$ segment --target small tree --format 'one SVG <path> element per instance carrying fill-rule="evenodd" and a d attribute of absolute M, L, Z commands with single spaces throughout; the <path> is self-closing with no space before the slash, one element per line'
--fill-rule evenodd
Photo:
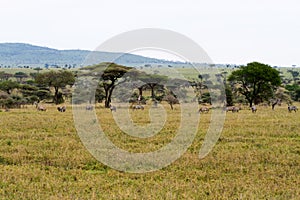
<path fill-rule="evenodd" d="M 165 101 L 169 104 L 172 110 L 173 110 L 173 105 L 175 104 L 179 104 L 179 100 L 174 96 L 171 94 L 166 95 L 163 99 Z"/>
<path fill-rule="evenodd" d="M 36 76 L 36 81 L 38 84 L 45 85 L 49 87 L 53 87 L 54 89 L 53 103 L 58 104 L 63 102 L 62 95 L 62 93 L 58 91 L 68 85 L 73 85 L 75 81 L 75 78 L 73 73 L 69 71 L 48 71 L 50 72 L 41 73 Z"/>

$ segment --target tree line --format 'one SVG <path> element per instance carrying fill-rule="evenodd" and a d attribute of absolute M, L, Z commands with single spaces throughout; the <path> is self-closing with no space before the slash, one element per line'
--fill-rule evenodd
<path fill-rule="evenodd" d="M 93 99 L 97 102 L 104 102 L 105 107 L 109 107 L 113 98 L 126 102 L 135 102 L 144 103 L 149 99 L 158 102 L 164 100 L 168 102 L 173 109 L 173 104 L 179 103 L 179 99 L 187 97 L 187 88 L 193 88 L 195 97 L 193 100 L 199 103 L 211 103 L 212 95 L 218 95 L 211 92 L 208 88 L 214 88 L 214 82 L 224 83 L 223 91 L 226 97 L 225 104 L 229 106 L 235 103 L 248 103 L 250 106 L 264 102 L 270 102 L 270 99 L 280 99 L 288 102 L 300 100 L 299 72 L 292 70 L 287 71 L 293 76 L 293 81 L 289 84 L 284 83 L 284 79 L 279 70 L 263 63 L 253 62 L 233 70 L 229 75 L 226 71 L 216 74 L 199 74 L 196 80 L 183 80 L 179 78 L 170 79 L 166 76 L 158 73 L 148 73 L 139 71 L 134 68 L 112 63 L 99 63 L 101 64 L 81 68 L 80 72 L 75 72 L 68 70 L 52 70 L 45 72 L 40 72 L 38 69 L 36 73 L 27 74 L 23 72 L 18 72 L 11 74 L 0 72 L 0 103 L 1 107 L 10 108 L 18 107 L 38 101 L 46 101 L 57 104 L 61 104 L 66 100 L 71 100 L 73 91 L 79 93 L 73 100 L 74 103 L 86 103 L 80 96 L 90 95 L 90 103 Z M 75 83 L 79 84 L 74 86 L 76 78 L 80 75 L 81 79 Z M 117 90 L 114 89 L 121 85 L 126 86 L 121 89 Z M 149 96 L 144 95 L 144 91 L 149 91 Z M 90 91 L 92 87 L 94 91 Z"/>

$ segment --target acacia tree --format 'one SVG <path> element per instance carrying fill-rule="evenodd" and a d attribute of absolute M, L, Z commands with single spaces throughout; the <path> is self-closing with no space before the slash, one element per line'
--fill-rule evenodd
<path fill-rule="evenodd" d="M 131 70 L 129 74 L 130 77 L 133 82 L 136 83 L 136 87 L 139 91 L 139 96 L 143 97 L 142 96 L 143 94 L 143 90 L 148 89 L 152 90 L 151 91 L 151 98 L 154 99 L 155 99 L 155 90 L 156 90 L 163 87 L 163 84 L 168 80 L 167 76 L 157 74 L 153 74 L 147 73 L 142 71 L 142 72 L 135 70 Z"/>
<path fill-rule="evenodd" d="M 162 99 L 165 101 L 169 104 L 172 110 L 173 110 L 173 105 L 175 104 L 179 104 L 179 100 L 172 94 L 171 93 L 167 95 Z"/>
<path fill-rule="evenodd" d="M 102 63 L 84 68 L 84 69 L 89 70 L 88 74 L 86 75 L 90 75 L 95 79 L 99 79 L 100 81 L 98 85 L 104 89 L 105 95 L 104 99 L 105 101 L 105 107 L 108 108 L 110 107 L 111 99 L 114 88 L 119 84 L 120 84 L 127 80 L 127 76 L 126 73 L 133 68 L 124 66 L 109 62 L 104 62 Z"/>
<path fill-rule="evenodd" d="M 257 62 L 253 62 L 246 65 L 247 66 L 242 66 L 237 70 L 232 72 L 232 74 L 228 77 L 228 81 L 230 81 L 232 86 L 241 94 L 244 95 L 251 107 L 255 101 L 256 101 L 260 98 L 266 99 L 272 97 L 277 87 L 281 85 L 281 80 L 279 74 L 279 72 L 268 65 Z"/>
<path fill-rule="evenodd" d="M 39 84 L 41 85 L 45 85 L 49 87 L 53 87 L 54 89 L 53 103 L 58 104 L 63 102 L 62 93 L 58 91 L 68 85 L 73 85 L 75 81 L 75 78 L 73 73 L 69 71 L 62 70 L 60 71 L 51 71 L 43 73 L 39 73 L 36 77 L 35 81 Z"/>

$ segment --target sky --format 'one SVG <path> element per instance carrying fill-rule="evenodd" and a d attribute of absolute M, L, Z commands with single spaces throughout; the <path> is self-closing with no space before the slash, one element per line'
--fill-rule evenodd
<path fill-rule="evenodd" d="M 182 1 L 172 0 L 153 0 L 149 1 L 139 0 L 128 0 L 124 1 L 110 0 L 12 0 L 0 0 L 0 42 L 19 42 L 59 49 L 78 49 L 93 50 L 107 40 L 116 35 L 136 29 L 145 28 L 156 28 L 172 30 L 188 37 L 201 46 L 215 63 L 230 64 L 244 64 L 254 61 L 265 63 L 274 66 L 290 66 L 295 65 L 300 67 L 300 1 L 296 0 L 218 0 L 188 0 Z M 150 55 L 168 59 L 175 59 L 171 55 L 156 53 Z M 139 53 L 147 56 L 147 51 Z"/>

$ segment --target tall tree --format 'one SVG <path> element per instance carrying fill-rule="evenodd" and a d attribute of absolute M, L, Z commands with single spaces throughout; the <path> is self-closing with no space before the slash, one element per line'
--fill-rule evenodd
<path fill-rule="evenodd" d="M 253 62 L 246 65 L 247 66 L 242 66 L 237 70 L 232 72 L 228 79 L 237 91 L 243 95 L 244 95 L 251 107 L 258 98 L 262 98 L 266 99 L 272 97 L 277 87 L 281 85 L 281 80 L 278 71 L 268 65 L 257 62 Z"/>
<path fill-rule="evenodd" d="M 66 70 L 62 71 L 51 71 L 43 73 L 39 73 L 36 77 L 36 82 L 41 85 L 45 85 L 49 87 L 53 87 L 54 89 L 54 91 L 53 102 L 57 104 L 61 103 L 64 101 L 62 97 L 62 93 L 58 91 L 68 85 L 73 85 L 75 81 L 75 78 L 73 73 L 69 71 L 64 71 Z"/>
<path fill-rule="evenodd" d="M 104 101 L 105 99 L 105 107 L 109 109 L 111 101 L 113 91 L 117 85 L 122 83 L 127 80 L 127 73 L 133 68 L 109 62 L 104 62 L 99 64 L 82 68 L 89 71 L 86 75 L 91 76 L 95 79 L 99 79 L 100 80 L 99 85 L 100 87 L 104 88 L 105 96 Z"/>

